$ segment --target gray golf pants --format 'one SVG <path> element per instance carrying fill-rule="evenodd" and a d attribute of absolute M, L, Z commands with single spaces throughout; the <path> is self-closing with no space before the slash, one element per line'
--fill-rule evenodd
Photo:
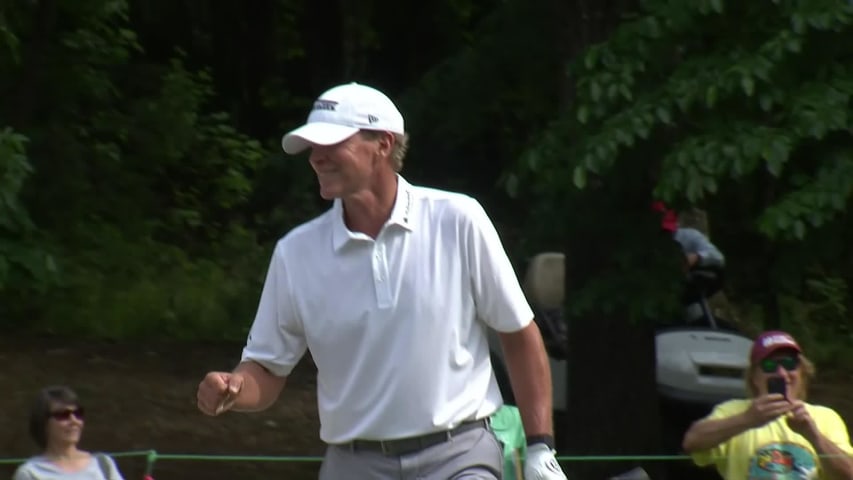
<path fill-rule="evenodd" d="M 319 480 L 500 480 L 503 476 L 503 458 L 502 447 L 492 430 L 484 428 L 477 428 L 458 435 L 448 441 L 417 452 L 400 456 L 388 456 L 372 451 L 352 451 L 349 447 L 332 445 L 327 448 L 319 475 Z"/>

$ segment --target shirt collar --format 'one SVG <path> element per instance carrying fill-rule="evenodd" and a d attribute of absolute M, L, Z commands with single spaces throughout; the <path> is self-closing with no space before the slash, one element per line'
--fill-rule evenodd
<path fill-rule="evenodd" d="M 416 190 L 398 173 L 397 178 L 397 191 L 394 205 L 389 218 L 384 226 L 397 225 L 408 231 L 414 231 Z M 332 208 L 333 236 L 333 246 L 335 251 L 339 250 L 347 243 L 352 240 L 370 240 L 367 235 L 357 232 L 353 232 L 348 229 L 344 221 L 343 202 L 339 198 L 334 200 Z"/>

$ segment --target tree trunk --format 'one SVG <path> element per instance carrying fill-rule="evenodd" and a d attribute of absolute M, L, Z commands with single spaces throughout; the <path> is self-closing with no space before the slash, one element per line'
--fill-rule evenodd
<path fill-rule="evenodd" d="M 661 453 L 660 419 L 656 388 L 654 332 L 650 325 L 631 325 L 623 318 L 600 314 L 571 323 L 570 330 L 569 386 L 567 432 L 560 452 L 571 455 L 649 455 Z M 642 464 L 635 461 L 620 462 L 591 462 L 573 463 L 567 466 L 569 477 L 576 480 L 597 480 L 604 479 Z M 643 466 L 655 480 L 662 478 L 657 465 L 646 463 Z"/>
<path fill-rule="evenodd" d="M 653 455 L 663 453 L 661 430 L 662 424 L 656 384 L 656 360 L 654 323 L 650 321 L 631 322 L 626 314 L 608 310 L 602 305 L 588 315 L 569 320 L 568 397 L 567 413 L 560 426 L 559 451 L 565 455 Z M 590 225 L 585 236 L 576 238 L 566 251 L 578 253 L 566 255 L 566 297 L 568 305 L 589 280 L 613 272 L 612 254 L 620 240 Z M 566 465 L 569 477 L 575 480 L 602 480 L 640 465 L 656 480 L 664 478 L 660 463 L 629 461 L 602 461 L 577 462 Z M 593 204 L 595 211 L 618 211 L 613 205 L 606 206 Z"/>
<path fill-rule="evenodd" d="M 10 124 L 19 129 L 25 129 L 31 122 L 39 106 L 39 92 L 43 87 L 45 80 L 44 76 L 46 56 L 50 47 L 50 41 L 56 28 L 58 12 L 56 0 L 43 0 L 37 3 L 34 19 L 32 38 L 20 38 L 21 44 L 21 69 L 20 80 L 14 88 L 13 94 L 5 100 L 10 102 L 14 106 L 11 110 Z"/>
<path fill-rule="evenodd" d="M 575 0 L 574 2 L 562 1 L 555 2 L 554 14 L 556 18 L 565 19 L 559 27 L 557 48 L 566 60 L 571 61 L 588 47 L 604 40 L 619 23 L 623 14 L 633 9 L 637 0 Z M 567 73 L 566 79 L 560 92 L 559 105 L 562 111 L 569 111 L 574 103 L 575 93 L 574 79 Z"/>
<path fill-rule="evenodd" d="M 649 455 L 662 453 L 661 422 L 656 385 L 656 358 L 653 327 L 651 322 L 631 324 L 624 315 L 600 310 L 583 318 L 569 320 L 568 403 L 565 418 L 557 417 L 558 451 L 564 455 Z M 603 40 L 613 29 L 622 15 L 637 3 L 632 0 L 600 1 L 579 0 L 562 4 L 566 20 L 561 45 L 566 59 L 570 61 L 589 46 Z M 569 245 L 566 261 L 567 303 L 572 303 L 573 292 L 582 288 L 584 282 L 607 270 L 611 249 L 592 232 Z M 664 478 L 659 464 L 633 461 L 586 461 L 564 464 L 568 477 L 574 480 L 601 480 L 641 465 L 656 480 Z M 562 109 L 570 109 L 574 98 L 574 78 L 567 76 L 560 100 Z"/>
<path fill-rule="evenodd" d="M 343 75 L 344 79 L 359 79 L 367 72 L 367 55 L 373 33 L 370 21 L 372 15 L 373 1 L 340 0 L 340 9 L 342 32 L 341 36 L 342 46 L 342 55 Z"/>

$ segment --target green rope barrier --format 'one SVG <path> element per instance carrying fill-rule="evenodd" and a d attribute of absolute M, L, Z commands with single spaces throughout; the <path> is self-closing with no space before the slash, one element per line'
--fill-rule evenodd
<path fill-rule="evenodd" d="M 242 462 L 246 461 L 271 462 L 319 462 L 323 461 L 323 456 L 274 456 L 252 455 L 224 455 L 202 454 L 163 454 L 152 451 L 139 453 L 125 454 L 117 454 L 112 456 L 139 456 L 143 454 L 148 456 L 148 461 L 151 465 L 158 460 L 187 461 L 225 461 Z M 594 461 L 626 461 L 649 460 L 690 460 L 689 456 L 683 455 L 597 455 L 581 456 L 556 456 L 557 461 L 573 462 Z"/>
<path fill-rule="evenodd" d="M 559 461 L 571 462 L 594 461 L 625 461 L 648 460 L 688 460 L 692 457 L 685 455 L 601 455 L 595 455 L 581 456 L 558 456 L 555 458 Z"/>
<path fill-rule="evenodd" d="M 189 461 L 261 462 L 314 462 L 314 463 L 323 461 L 323 456 L 275 456 L 253 455 L 223 455 L 201 454 L 165 454 L 152 450 L 107 453 L 114 458 L 146 456 L 146 474 L 151 475 L 155 464 L 158 460 Z M 563 462 L 636 461 L 665 461 L 688 460 L 692 457 L 685 455 L 557 455 L 557 460 Z M 25 462 L 27 458 L 0 458 L 0 465 L 19 464 Z M 841 454 L 816 455 L 820 458 L 842 457 L 847 455 Z"/>
<path fill-rule="evenodd" d="M 323 456 L 276 456 L 232 455 L 216 455 L 194 454 L 157 454 L 156 460 L 178 460 L 201 461 L 226 461 L 241 462 L 246 461 L 269 462 L 317 462 L 322 461 Z"/>
<path fill-rule="evenodd" d="M 112 457 L 118 458 L 125 457 L 148 456 L 154 451 L 152 450 L 142 450 L 138 451 L 129 451 L 125 452 L 107 453 Z"/>

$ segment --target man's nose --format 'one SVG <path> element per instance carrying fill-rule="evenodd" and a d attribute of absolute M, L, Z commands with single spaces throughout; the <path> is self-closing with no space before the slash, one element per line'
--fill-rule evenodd
<path fill-rule="evenodd" d="M 309 161 L 313 163 L 323 161 L 327 158 L 327 148 L 321 145 L 310 145 Z"/>

